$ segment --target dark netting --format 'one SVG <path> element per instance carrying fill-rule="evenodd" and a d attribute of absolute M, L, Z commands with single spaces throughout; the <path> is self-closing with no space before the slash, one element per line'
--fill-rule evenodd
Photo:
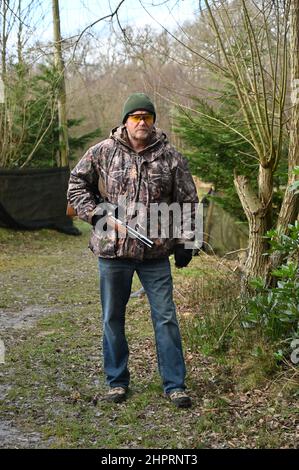
<path fill-rule="evenodd" d="M 30 229 L 51 228 L 72 235 L 80 235 L 81 232 L 74 226 L 71 218 L 66 215 L 66 205 L 67 207 L 66 195 L 70 172 L 69 167 L 65 168 L 37 169 L 0 169 L 0 226 L 18 229 Z"/>

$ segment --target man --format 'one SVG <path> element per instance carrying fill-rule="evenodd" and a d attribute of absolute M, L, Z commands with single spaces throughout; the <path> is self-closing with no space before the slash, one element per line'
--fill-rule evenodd
<path fill-rule="evenodd" d="M 102 200 L 119 207 L 120 196 L 125 198 L 127 208 L 125 216 L 127 225 L 132 220 L 137 203 L 141 204 L 148 216 L 151 208 L 163 202 L 167 204 L 178 203 L 181 208 L 185 202 L 191 205 L 190 217 L 194 223 L 195 205 L 198 201 L 196 189 L 186 161 L 169 143 L 165 134 L 155 127 L 156 113 L 154 105 L 148 96 L 142 93 L 135 93 L 130 95 L 124 105 L 122 116 L 122 125 L 112 131 L 110 137 L 89 149 L 71 173 L 68 192 L 68 203 L 76 210 L 78 217 L 94 225 L 89 246 L 95 255 L 99 256 L 100 287 L 103 319 L 103 346 L 104 368 L 109 388 L 106 399 L 118 403 L 126 399 L 130 380 L 128 365 L 129 352 L 125 332 L 125 309 L 130 296 L 133 273 L 137 273 L 149 300 L 155 335 L 158 364 L 165 394 L 178 407 L 191 407 L 191 400 L 185 391 L 185 367 L 180 334 L 173 298 L 173 287 L 169 259 L 169 255 L 174 252 L 175 262 L 178 268 L 187 266 L 192 257 L 192 249 L 185 248 L 185 242 L 194 240 L 194 230 L 187 228 L 178 239 L 172 233 L 164 237 L 159 234 L 152 239 L 153 247 L 148 246 L 127 234 L 125 236 L 100 224 L 103 213 L 99 214 L 99 205 Z M 141 228 L 145 232 L 152 221 L 146 220 Z M 171 216 L 167 224 L 173 229 Z M 163 226 L 163 220 L 159 220 L 159 225 Z"/>

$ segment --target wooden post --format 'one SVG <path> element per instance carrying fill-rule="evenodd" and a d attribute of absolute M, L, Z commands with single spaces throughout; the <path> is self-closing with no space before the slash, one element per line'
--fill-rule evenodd
<path fill-rule="evenodd" d="M 54 62 L 59 75 L 58 106 L 59 135 L 60 149 L 60 166 L 64 167 L 69 165 L 69 156 L 68 133 L 67 123 L 66 106 L 66 94 L 64 70 L 64 64 L 62 55 L 60 22 L 59 7 L 59 0 L 52 0 L 53 23 L 54 31 Z"/>

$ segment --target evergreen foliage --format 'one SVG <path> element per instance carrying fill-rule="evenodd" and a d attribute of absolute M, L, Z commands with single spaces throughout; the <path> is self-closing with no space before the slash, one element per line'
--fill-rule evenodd
<path fill-rule="evenodd" d="M 38 71 L 33 74 L 25 64 L 14 66 L 10 74 L 11 80 L 7 89 L 6 109 L 10 112 L 5 116 L 9 123 L 9 129 L 6 125 L 5 133 L 9 140 L 8 145 L 1 151 L 9 153 L 9 158 L 6 158 L 7 166 L 11 168 L 25 166 L 42 168 L 59 166 L 59 135 L 57 101 L 59 79 L 56 68 L 52 66 L 39 65 Z M 70 160 L 74 151 L 85 146 L 87 142 L 96 137 L 101 135 L 101 129 L 97 128 L 90 132 L 76 137 L 69 136 Z M 79 119 L 68 119 L 68 129 L 76 128 L 84 121 L 83 117 Z"/>
<path fill-rule="evenodd" d="M 178 108 L 174 116 L 176 124 L 174 130 L 182 139 L 187 148 L 183 153 L 188 157 L 192 173 L 198 176 L 201 180 L 213 183 L 215 190 L 219 196 L 210 196 L 219 204 L 238 219 L 245 221 L 246 218 L 234 186 L 234 173 L 245 175 L 250 181 L 253 188 L 257 191 L 258 162 L 253 150 L 247 138 L 247 129 L 243 124 L 237 98 L 233 90 L 229 86 L 224 89 L 216 103 L 210 104 L 206 101 L 192 96 L 193 109 Z M 286 158 L 283 158 L 275 175 L 277 188 L 275 195 L 275 205 L 280 206 L 282 194 L 279 190 L 280 184 L 286 183 Z"/>

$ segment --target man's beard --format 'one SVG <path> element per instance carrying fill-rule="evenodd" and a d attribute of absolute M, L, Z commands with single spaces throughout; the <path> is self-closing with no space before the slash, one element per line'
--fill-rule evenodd
<path fill-rule="evenodd" d="M 134 140 L 140 140 L 145 141 L 149 140 L 150 136 L 150 131 L 149 133 L 148 129 L 137 129 L 139 130 L 135 131 L 134 136 L 133 135 Z"/>

